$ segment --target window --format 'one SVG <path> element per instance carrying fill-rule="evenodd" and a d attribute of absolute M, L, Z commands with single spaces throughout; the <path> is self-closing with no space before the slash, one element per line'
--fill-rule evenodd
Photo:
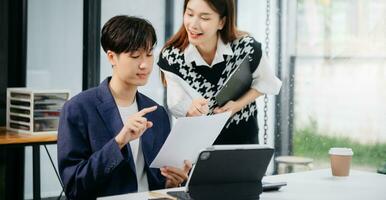
<path fill-rule="evenodd" d="M 82 90 L 82 66 L 83 10 L 83 1 L 73 0 L 54 0 L 50 1 L 38 0 L 28 2 L 27 65 L 27 87 L 43 89 L 65 89 L 70 90 L 72 96 L 78 93 Z M 53 169 L 48 157 L 43 147 L 41 147 L 41 196 L 46 197 L 59 196 L 62 189 Z M 32 154 L 31 147 L 27 147 L 25 157 L 25 199 L 32 199 Z M 57 165 L 57 149 L 56 145 L 47 145 L 48 149 L 56 165 Z"/>
<path fill-rule="evenodd" d="M 296 52 L 293 59 L 295 68 L 295 82 L 294 91 L 295 107 L 294 154 L 313 158 L 315 168 L 324 168 L 329 167 L 328 148 L 333 147 L 349 147 L 353 149 L 354 155 L 352 164 L 354 169 L 360 169 L 374 171 L 386 162 L 386 114 L 386 107 L 384 103 L 386 99 L 386 93 L 382 86 L 386 86 L 386 26 L 384 22 L 386 6 L 386 2 L 381 0 L 370 1 L 326 0 L 298 0 L 296 11 L 296 40 L 295 44 Z"/>

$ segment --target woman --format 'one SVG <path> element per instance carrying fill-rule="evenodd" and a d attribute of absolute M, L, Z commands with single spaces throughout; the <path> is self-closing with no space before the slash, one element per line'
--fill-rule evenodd
<path fill-rule="evenodd" d="M 262 52 L 260 43 L 244 32 L 237 30 L 235 23 L 235 9 L 233 0 L 184 0 L 184 11 L 183 24 L 179 30 L 166 44 L 160 55 L 158 63 L 161 69 L 164 82 L 167 86 L 167 101 L 170 110 L 175 117 L 194 116 L 231 111 L 233 115 L 216 139 L 215 144 L 258 144 L 257 106 L 255 102 L 256 98 L 264 94 L 278 94 L 282 83 L 274 74 Z M 253 79 L 250 89 L 237 99 L 228 101 L 225 105 L 220 107 L 214 97 L 220 91 L 223 84 L 246 56 L 248 60 Z"/>

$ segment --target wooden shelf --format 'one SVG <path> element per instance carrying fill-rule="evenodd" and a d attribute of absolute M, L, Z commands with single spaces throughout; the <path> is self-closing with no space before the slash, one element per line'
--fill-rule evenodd
<path fill-rule="evenodd" d="M 18 133 L 14 131 L 9 131 L 8 129 L 7 131 L 5 127 L 0 127 L 0 145 L 8 145 L 36 143 L 56 143 L 57 139 L 57 133 L 45 134 L 34 134 Z"/>

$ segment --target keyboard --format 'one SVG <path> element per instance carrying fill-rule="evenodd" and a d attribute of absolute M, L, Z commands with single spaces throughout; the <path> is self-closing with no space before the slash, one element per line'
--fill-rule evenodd
<path fill-rule="evenodd" d="M 262 182 L 263 186 L 263 191 L 265 192 L 270 191 L 274 191 L 279 190 L 282 186 L 286 186 L 288 184 L 285 182 Z M 188 193 L 184 191 L 170 191 L 166 193 L 169 195 L 175 197 L 179 200 L 195 200 L 191 197 L 190 197 L 189 193 Z"/>
<path fill-rule="evenodd" d="M 262 184 L 263 188 L 263 192 L 271 191 L 275 191 L 279 190 L 282 186 L 286 186 L 288 184 L 285 182 L 267 182 L 263 181 Z"/>

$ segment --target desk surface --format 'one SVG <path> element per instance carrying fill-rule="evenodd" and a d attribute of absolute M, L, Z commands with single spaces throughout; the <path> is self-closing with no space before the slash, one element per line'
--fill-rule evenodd
<path fill-rule="evenodd" d="M 323 170 L 316 170 L 304 172 L 269 176 L 264 177 L 264 181 L 278 182 L 279 181 L 286 181 L 287 185 L 278 191 L 268 192 L 264 192 L 260 197 L 261 200 L 306 200 L 340 200 L 342 199 L 357 200 L 369 199 L 374 200 L 385 200 L 386 198 L 385 188 L 386 182 L 386 175 L 378 174 L 375 173 L 351 170 L 349 177 L 333 177 L 331 174 L 330 169 L 325 169 Z M 120 195 L 102 198 L 98 199 L 108 200 L 139 199 L 149 199 L 162 196 L 164 194 L 168 191 L 178 190 L 182 190 L 185 188 L 178 188 L 176 189 L 171 189 L 140 193 Z"/>
<path fill-rule="evenodd" d="M 52 143 L 56 143 L 57 139 L 57 134 L 33 134 L 19 133 L 11 131 L 6 130 L 5 127 L 0 127 L 0 145 L 4 145 L 31 144 L 35 144 L 48 143 L 46 144 Z"/>
<path fill-rule="evenodd" d="M 354 170 L 351 170 L 349 177 L 336 177 L 332 176 L 330 169 L 325 169 L 323 170 L 317 170 L 297 173 L 277 175 L 275 176 L 268 176 L 264 178 L 264 181 L 286 181 L 288 185 L 276 192 L 266 192 L 262 194 L 260 199 L 269 200 L 300 200 L 304 199 L 323 200 L 336 200 L 340 199 L 357 200 L 369 199 L 374 200 L 385 200 L 386 198 L 385 188 L 386 182 L 386 176 L 381 174 Z"/>

